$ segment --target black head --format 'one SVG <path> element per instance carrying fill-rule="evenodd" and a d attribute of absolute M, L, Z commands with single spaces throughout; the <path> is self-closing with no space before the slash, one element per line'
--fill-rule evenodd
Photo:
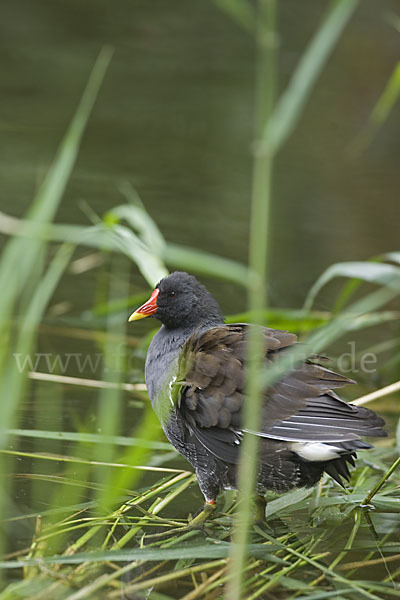
<path fill-rule="evenodd" d="M 193 276 L 187 273 L 178 271 L 159 281 L 149 301 L 135 311 L 129 320 L 135 320 L 149 316 L 153 316 L 160 320 L 168 329 L 187 328 L 196 328 L 205 325 L 221 324 L 224 320 L 221 311 L 217 303 L 205 287 Z"/>

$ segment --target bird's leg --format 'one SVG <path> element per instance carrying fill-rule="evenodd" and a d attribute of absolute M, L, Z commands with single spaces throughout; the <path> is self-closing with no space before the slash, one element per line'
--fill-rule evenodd
<path fill-rule="evenodd" d="M 203 508 L 200 513 L 190 520 L 187 527 L 190 528 L 195 528 L 202 525 L 211 515 L 214 511 L 216 507 L 216 502 L 214 499 L 206 500 Z"/>
<path fill-rule="evenodd" d="M 265 523 L 265 513 L 266 507 L 267 501 L 266 503 L 265 497 L 259 494 L 256 494 L 254 499 L 255 507 L 255 523 Z"/>

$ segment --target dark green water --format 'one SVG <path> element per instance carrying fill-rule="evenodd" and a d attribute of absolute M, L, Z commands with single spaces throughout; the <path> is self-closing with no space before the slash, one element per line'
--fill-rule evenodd
<path fill-rule="evenodd" d="M 91 119 L 73 177 L 57 218 L 64 222 L 87 222 L 79 203 L 85 201 L 99 214 L 123 200 L 117 189 L 118 180 L 128 178 L 135 184 L 147 207 L 168 240 L 189 244 L 246 262 L 250 192 L 254 56 L 253 39 L 208 0 L 176 1 L 72 1 L 4 1 L 0 26 L 2 45 L 1 57 L 2 209 L 20 216 L 28 205 L 39 181 L 52 158 L 75 107 L 99 49 L 106 43 L 114 46 L 116 52 Z M 397 2 L 362 2 L 319 80 L 295 134 L 277 160 L 271 234 L 271 301 L 282 306 L 299 305 L 313 280 L 332 262 L 363 259 L 384 251 L 396 249 L 398 244 L 399 200 L 399 124 L 395 110 L 370 147 L 354 159 L 348 149 L 370 113 L 398 59 L 399 34 L 388 20 Z M 279 87 L 283 89 L 305 46 L 321 20 L 328 2 L 287 0 L 279 5 Z M 86 292 L 73 300 L 77 311 L 87 306 Z M 236 302 L 229 297 L 226 311 L 236 310 Z"/>

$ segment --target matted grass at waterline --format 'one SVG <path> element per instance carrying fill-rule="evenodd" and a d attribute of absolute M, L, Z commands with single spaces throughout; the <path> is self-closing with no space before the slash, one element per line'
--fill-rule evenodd
<path fill-rule="evenodd" d="M 134 493 L 122 489 L 118 507 L 109 511 L 95 500 L 99 485 L 87 480 L 50 475 L 25 473 L 24 477 L 29 485 L 40 480 L 50 482 L 54 492 L 52 505 L 39 513 L 25 514 L 5 521 L 5 525 L 10 533 L 24 522 L 35 532 L 29 545 L 12 553 L 1 562 L 1 568 L 7 569 L 9 584 L 0 596 L 1 600 L 28 597 L 35 600 L 46 598 L 77 600 L 81 598 L 146 598 L 151 590 L 150 598 L 221 598 L 227 578 L 235 498 L 234 491 L 220 495 L 216 515 L 199 530 L 186 530 L 188 510 L 197 510 L 201 502 L 193 473 L 184 470 L 153 467 L 154 483 Z M 328 598 L 338 593 L 343 598 L 387 598 L 398 596 L 400 588 L 400 472 L 394 469 L 389 480 L 385 476 L 395 453 L 393 449 L 382 447 L 369 452 L 359 459 L 349 487 L 343 491 L 328 476 L 317 488 L 296 490 L 278 497 L 269 497 L 265 523 L 253 523 L 244 577 L 246 598 Z M 79 488 L 79 497 L 89 500 L 70 505 L 61 506 L 62 489 Z M 119 469 L 119 464 L 90 464 L 81 458 L 79 463 L 94 469 Z M 63 460 L 61 456 L 37 454 L 43 467 L 48 460 Z M 79 461 L 78 457 L 64 457 L 66 461 Z"/>

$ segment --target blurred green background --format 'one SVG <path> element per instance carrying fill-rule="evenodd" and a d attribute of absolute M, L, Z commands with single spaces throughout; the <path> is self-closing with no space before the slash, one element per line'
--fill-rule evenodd
<path fill-rule="evenodd" d="M 2 109 L 1 127 L 3 153 L 1 163 L 3 211 L 22 216 L 68 124 L 99 49 L 110 43 L 116 50 L 85 135 L 78 161 L 57 217 L 60 222 L 87 223 L 79 202 L 86 201 L 98 215 L 122 201 L 117 185 L 120 179 L 130 179 L 166 238 L 246 262 L 252 158 L 255 51 L 253 37 L 225 15 L 212 1 L 67 1 L 17 0 L 2 3 L 1 35 Z M 397 247 L 400 215 L 399 124 L 395 110 L 366 150 L 355 154 L 352 149 L 399 58 L 399 33 L 390 21 L 399 5 L 394 1 L 376 2 L 362 1 L 317 83 L 297 129 L 277 159 L 275 167 L 270 246 L 270 301 L 277 306 L 300 306 L 312 282 L 332 262 L 363 259 Z M 329 2 L 285 0 L 279 3 L 279 89 L 283 90 L 310 38 L 320 22 Z M 61 289 L 61 296 L 71 301 L 76 313 L 87 308 L 93 285 L 90 276 L 79 278 L 80 295 L 67 279 Z M 218 293 L 228 314 L 244 307 L 242 295 Z"/>

